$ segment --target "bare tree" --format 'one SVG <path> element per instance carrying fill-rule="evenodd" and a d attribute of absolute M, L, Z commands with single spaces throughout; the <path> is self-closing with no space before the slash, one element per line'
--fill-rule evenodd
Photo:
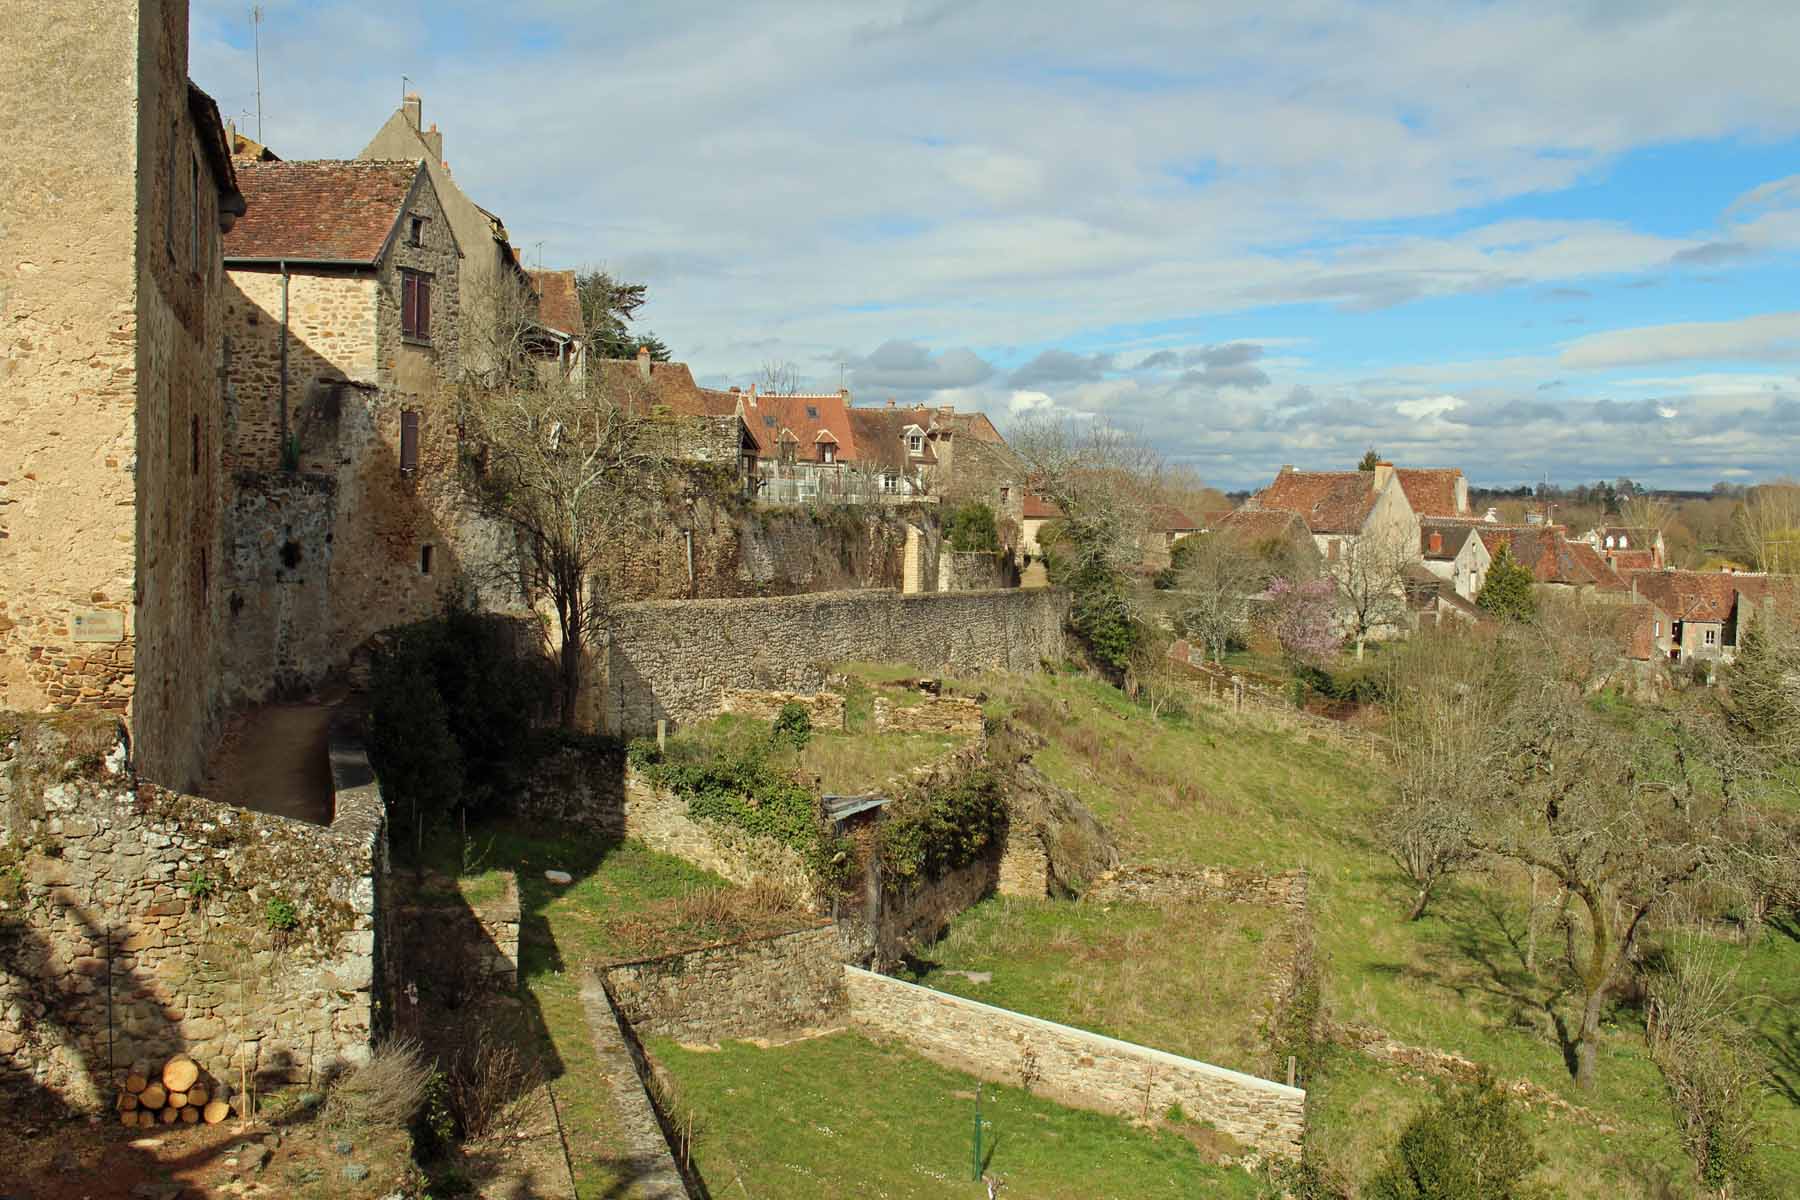
<path fill-rule="evenodd" d="M 484 377 L 465 380 L 460 398 L 465 444 L 461 476 L 466 497 L 478 513 L 511 529 L 518 548 L 524 591 L 535 608 L 548 608 L 554 619 L 560 686 L 560 718 L 566 728 L 576 723 L 584 653 L 591 635 L 603 625 L 609 604 L 608 558 L 640 522 L 649 484 L 666 463 L 658 439 L 645 433 L 649 399 L 636 375 L 601 371 L 573 380 L 534 361 L 534 323 L 522 317 L 511 299 L 501 294 L 489 306 L 498 316 L 481 335 L 493 344 L 497 366 Z"/>
<path fill-rule="evenodd" d="M 1676 507 L 1667 500 L 1645 491 L 1620 501 L 1620 522 L 1628 528 L 1647 529 L 1656 533 L 1666 533 L 1675 522 L 1677 516 Z"/>
<path fill-rule="evenodd" d="M 1800 573 L 1800 485 L 1790 480 L 1782 480 L 1752 489 L 1736 512 L 1734 524 L 1738 549 L 1761 570 L 1783 573 Z"/>
<path fill-rule="evenodd" d="M 773 395 L 794 395 L 800 391 L 800 381 L 796 367 L 791 361 L 770 359 L 763 362 L 760 370 L 759 387 L 763 393 Z"/>
<path fill-rule="evenodd" d="M 1406 621 L 1405 584 L 1407 567 L 1418 557 L 1416 545 L 1410 545 L 1402 532 L 1377 530 L 1344 542 L 1338 562 L 1331 568 L 1338 581 L 1337 597 L 1346 633 L 1354 640 L 1356 659 L 1362 660 L 1366 641 L 1384 631 L 1403 630 Z"/>
<path fill-rule="evenodd" d="M 1229 642 L 1242 636 L 1249 627 L 1252 598 L 1263 586 L 1262 565 L 1252 550 L 1230 533 L 1204 533 L 1189 537 L 1181 553 L 1183 565 L 1177 576 L 1179 604 L 1176 621 L 1179 632 L 1200 642 L 1216 661 L 1222 658 Z"/>

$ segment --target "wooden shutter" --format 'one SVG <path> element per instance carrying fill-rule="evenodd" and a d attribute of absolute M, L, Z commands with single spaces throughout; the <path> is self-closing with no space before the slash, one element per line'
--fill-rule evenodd
<path fill-rule="evenodd" d="M 404 410 L 401 415 L 400 469 L 403 475 L 410 475 L 417 471 L 419 454 L 419 413 L 415 410 Z"/>
<path fill-rule="evenodd" d="M 402 274 L 402 333 L 407 336 L 416 336 L 417 326 L 417 287 L 418 277 L 408 272 Z"/>
<path fill-rule="evenodd" d="M 417 298 L 416 303 L 416 324 L 415 335 L 423 340 L 430 337 L 431 291 L 431 279 L 425 276 L 415 276 Z"/>

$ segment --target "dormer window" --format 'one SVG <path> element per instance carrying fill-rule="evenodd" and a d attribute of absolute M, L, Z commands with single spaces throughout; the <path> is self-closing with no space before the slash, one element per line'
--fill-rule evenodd
<path fill-rule="evenodd" d="M 820 445 L 822 463 L 830 464 L 835 462 L 835 447 L 828 443 Z"/>
<path fill-rule="evenodd" d="M 819 419 L 819 411 L 817 407 L 812 405 L 806 405 L 805 410 L 806 416 L 810 419 L 816 420 Z"/>
<path fill-rule="evenodd" d="M 914 455 L 922 455 L 924 438 L 921 434 L 910 434 L 907 438 L 909 452 Z"/>
<path fill-rule="evenodd" d="M 1618 539 L 1618 545 L 1620 549 L 1624 549 L 1629 548 L 1629 540 L 1627 535 L 1621 534 Z"/>

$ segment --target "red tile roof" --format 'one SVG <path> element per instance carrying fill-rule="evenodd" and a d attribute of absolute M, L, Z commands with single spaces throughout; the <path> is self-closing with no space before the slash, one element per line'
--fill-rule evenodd
<path fill-rule="evenodd" d="M 1458 507 L 1458 481 L 1463 477 L 1459 468 L 1443 469 L 1396 469 L 1395 473 L 1410 505 L 1419 517 L 1451 517 L 1468 515 L 1465 492 L 1464 507 Z"/>
<path fill-rule="evenodd" d="M 1064 515 L 1060 507 L 1050 500 L 1027 490 L 1022 501 L 1022 516 L 1026 519 L 1056 519 Z"/>
<path fill-rule="evenodd" d="M 619 403 L 636 408 L 659 408 L 673 415 L 690 416 L 729 416 L 736 412 L 736 395 L 699 388 L 685 363 L 651 362 L 651 378 L 643 381 L 639 360 L 601 359 L 590 363 L 588 369 L 595 382 Z"/>
<path fill-rule="evenodd" d="M 1587 543 L 1568 540 L 1563 526 L 1509 526 L 1475 525 L 1475 529 L 1492 555 L 1497 555 L 1502 544 L 1510 545 L 1513 560 L 1530 570 L 1536 582 L 1578 586 L 1592 586 L 1601 591 L 1622 591 L 1628 586 Z"/>
<path fill-rule="evenodd" d="M 1471 524 L 1433 519 L 1421 521 L 1420 552 L 1425 559 L 1451 561 L 1458 557 L 1470 538 L 1478 536 L 1476 528 Z M 1438 539 L 1437 548 L 1433 548 L 1433 536 Z"/>
<path fill-rule="evenodd" d="M 373 265 L 379 260 L 400 220 L 405 204 L 424 169 L 421 162 L 336 160 L 256 162 L 239 159 L 236 178 L 249 209 L 221 240 L 225 260 L 290 260 Z"/>
<path fill-rule="evenodd" d="M 907 425 L 916 423 L 909 412 L 896 409 L 851 407 L 846 410 L 853 438 L 855 462 L 871 469 L 880 468 L 897 475 L 909 474 L 915 466 L 937 463 L 935 450 L 929 438 L 925 443 L 922 456 L 912 456 L 906 444 L 904 431 Z M 840 458 L 849 459 L 850 455 L 840 444 Z"/>
<path fill-rule="evenodd" d="M 1290 512 L 1300 517 L 1313 533 L 1359 533 L 1380 494 L 1373 489 L 1373 476 L 1366 472 L 1306 472 L 1283 470 L 1270 485 L 1254 495 L 1249 503 L 1253 507 Z"/>
<path fill-rule="evenodd" d="M 1791 578 L 1771 577 L 1766 575 L 1664 569 L 1629 572 L 1627 578 L 1635 582 L 1639 594 L 1662 608 L 1672 617 L 1685 621 L 1723 622 L 1730 619 L 1737 606 L 1739 594 L 1754 603 L 1760 603 L 1766 596 L 1789 601 L 1794 597 L 1794 582 Z"/>
<path fill-rule="evenodd" d="M 551 329 L 567 335 L 579 335 L 583 329 L 575 270 L 534 270 L 528 272 L 539 299 L 539 322 Z"/>
<path fill-rule="evenodd" d="M 800 445 L 810 447 L 817 443 L 821 432 L 829 432 L 836 440 L 836 460 L 842 462 L 858 462 L 858 447 L 851 427 L 846 398 L 842 393 L 774 395 L 756 395 L 753 408 L 746 396 L 745 419 L 759 444 L 759 454 L 771 458 L 778 457 L 778 440 L 782 431 L 789 431 Z"/>
<path fill-rule="evenodd" d="M 1660 656 L 1656 644 L 1658 623 L 1666 634 L 1670 627 L 1668 615 L 1655 603 L 1645 602 L 1623 607 L 1616 618 L 1615 628 L 1627 657 L 1640 661 L 1647 661 Z"/>
<path fill-rule="evenodd" d="M 1167 504 L 1156 504 L 1149 507 L 1148 514 L 1153 528 L 1168 533 L 1197 531 L 1203 527 L 1200 523 L 1175 506 Z"/>
<path fill-rule="evenodd" d="M 1617 571 L 1656 569 L 1658 565 L 1656 552 L 1652 549 L 1630 549 L 1626 550 L 1602 551 Z"/>

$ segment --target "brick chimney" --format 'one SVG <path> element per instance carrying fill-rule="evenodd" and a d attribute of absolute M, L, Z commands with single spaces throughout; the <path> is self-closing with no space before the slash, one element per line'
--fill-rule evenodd
<path fill-rule="evenodd" d="M 443 136 L 434 121 L 427 130 L 421 133 L 421 137 L 429 151 L 432 159 L 443 163 Z"/>
<path fill-rule="evenodd" d="M 1375 466 L 1373 474 L 1372 487 L 1377 492 L 1381 492 L 1394 477 L 1394 467 L 1391 461 L 1379 461 Z"/>
<path fill-rule="evenodd" d="M 652 362 L 649 347 L 640 347 L 637 354 L 637 362 L 639 374 L 642 380 L 650 381 L 652 373 Z"/>
<path fill-rule="evenodd" d="M 403 96 L 402 110 L 410 126 L 416 131 L 420 131 L 422 127 L 422 98 L 418 92 L 408 92 Z"/>
<path fill-rule="evenodd" d="M 1287 474 L 1294 473 L 1295 469 L 1292 464 L 1282 464 L 1278 473 L 1283 475 Z"/>
<path fill-rule="evenodd" d="M 1442 553 L 1443 549 L 1443 538 L 1441 532 L 1434 531 L 1429 534 L 1429 553 L 1436 555 Z"/>

